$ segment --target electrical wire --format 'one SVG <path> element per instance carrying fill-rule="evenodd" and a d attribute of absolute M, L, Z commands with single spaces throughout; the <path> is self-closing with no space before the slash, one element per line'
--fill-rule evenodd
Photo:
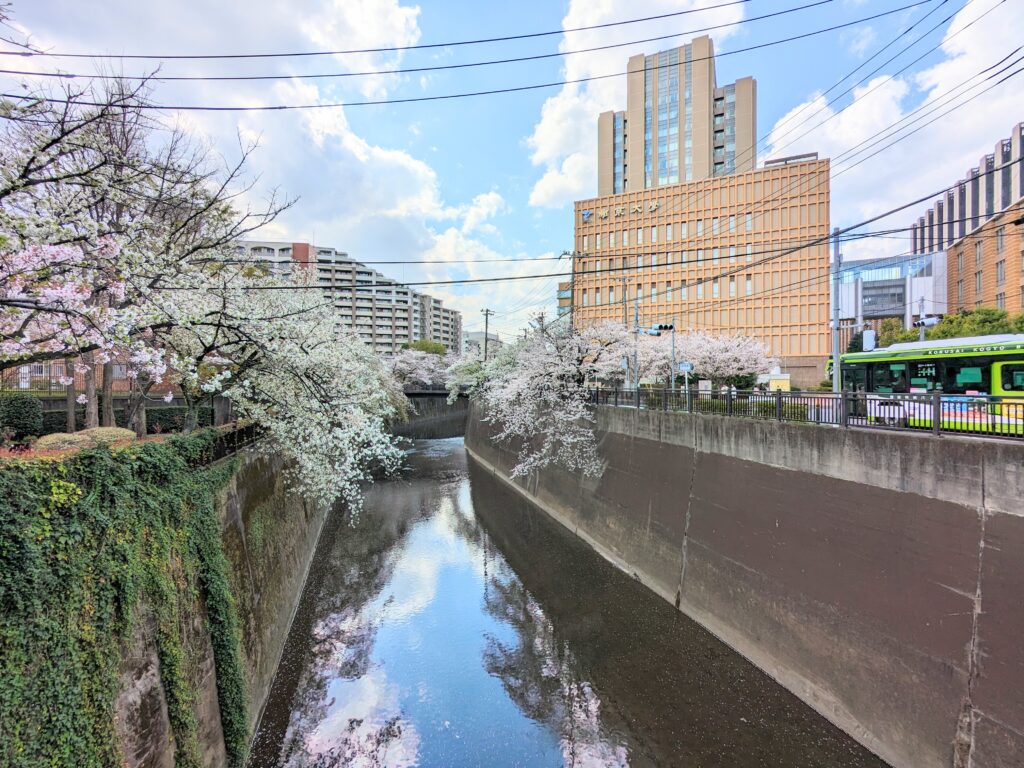
<path fill-rule="evenodd" d="M 626 25 L 671 18 L 748 3 L 752 0 L 731 0 L 715 5 L 592 25 L 571 28 L 496 37 L 413 45 L 340 50 L 272 53 L 231 54 L 104 54 L 84 53 L 0 51 L 0 55 L 10 55 L 61 58 L 112 59 L 121 60 L 137 59 L 150 60 L 203 60 L 279 58 L 346 55 L 399 52 L 466 46 L 529 39 L 617 27 Z"/>
<path fill-rule="evenodd" d="M 324 102 L 305 104 L 285 104 L 248 106 L 202 105 L 141 104 L 135 109 L 151 111 L 238 112 L 290 111 L 297 110 L 390 105 L 431 102 L 533 91 L 627 76 L 628 72 L 618 72 L 610 74 L 586 76 L 578 78 L 519 86 L 440 95 L 341 102 Z M 716 58 L 757 50 L 808 38 L 860 24 L 926 4 L 932 0 L 918 0 L 912 3 L 852 21 L 780 39 L 717 54 Z M 104 103 L 82 99 L 61 99 L 44 96 L 27 96 L 23 94 L 0 93 L 0 97 L 29 102 L 94 107 L 103 107 Z M 651 70 L 661 69 L 661 65 L 656 65 Z"/>
<path fill-rule="evenodd" d="M 777 17 L 835 2 L 832 0 L 816 0 L 803 5 L 741 20 L 673 33 L 586 48 L 517 57 L 441 65 L 362 71 L 303 74 L 247 75 L 206 75 L 172 76 L 154 74 L 145 78 L 159 82 L 256 81 L 279 80 L 330 79 L 392 75 L 413 74 L 527 62 L 609 50 L 693 35 Z M 0 69 L 0 74 L 69 79 L 122 80 L 125 76 L 121 75 L 45 72 Z M 706 60 L 713 57 L 701 57 L 694 61 Z"/>

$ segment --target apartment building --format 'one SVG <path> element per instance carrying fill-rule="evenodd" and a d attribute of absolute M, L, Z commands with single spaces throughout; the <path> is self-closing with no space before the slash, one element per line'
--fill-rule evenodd
<path fill-rule="evenodd" d="M 985 306 L 1004 309 L 1012 313 L 1024 311 L 1024 247 L 1021 242 L 1024 225 L 1024 123 L 1017 123 L 1008 137 L 997 143 L 992 154 L 988 154 L 922 216 L 913 227 L 912 243 L 915 254 L 933 247 L 946 252 L 948 301 L 950 312 Z"/>
<path fill-rule="evenodd" d="M 382 354 L 391 354 L 401 349 L 403 345 L 424 339 L 443 343 L 450 349 L 458 349 L 461 332 L 461 313 L 444 307 L 441 301 L 415 291 L 334 249 L 302 243 L 259 241 L 244 241 L 237 244 L 238 249 L 268 264 L 273 271 L 289 275 L 295 268 L 315 269 L 319 285 L 331 300 L 344 325 L 354 330 L 363 341 Z"/>
<path fill-rule="evenodd" d="M 624 111 L 602 113 L 598 119 L 598 195 L 606 196 L 756 169 L 756 81 L 749 76 L 719 87 L 717 83 L 713 41 L 704 35 L 683 46 L 650 55 L 641 54 L 630 57 L 627 63 L 627 102 Z"/>
<path fill-rule="evenodd" d="M 914 254 L 952 249 L 963 239 L 992 219 L 1002 215 L 1024 197 L 1024 123 L 1018 123 L 1012 129 L 1009 137 L 998 142 L 992 153 L 988 154 L 927 211 L 919 219 L 912 227 L 912 248 Z"/>
<path fill-rule="evenodd" d="M 761 169 L 581 200 L 575 204 L 575 244 L 572 306 L 575 326 L 616 319 L 631 326 L 636 315 L 641 325 L 670 321 L 680 329 L 700 329 L 722 333 L 739 333 L 761 338 L 799 385 L 821 381 L 829 348 L 829 161 L 808 155 L 769 162 Z"/>

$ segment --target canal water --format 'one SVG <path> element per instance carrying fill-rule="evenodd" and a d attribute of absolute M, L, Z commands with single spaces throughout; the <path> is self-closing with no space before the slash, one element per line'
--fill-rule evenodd
<path fill-rule="evenodd" d="M 461 439 L 418 441 L 407 456 L 408 470 L 399 478 L 377 484 L 368 491 L 364 509 L 355 521 L 341 512 L 327 522 L 254 744 L 249 766 L 330 767 L 336 766 L 521 767 L 574 766 L 878 766 L 882 763 L 700 627 L 598 556 L 467 458 Z"/>

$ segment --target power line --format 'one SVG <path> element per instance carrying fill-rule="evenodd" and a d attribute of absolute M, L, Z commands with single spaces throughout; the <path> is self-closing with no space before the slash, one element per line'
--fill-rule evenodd
<path fill-rule="evenodd" d="M 535 61 L 620 48 L 706 32 L 777 17 L 831 3 L 835 0 L 816 0 L 807 4 L 733 22 L 623 42 L 566 51 L 473 62 L 417 67 L 349 72 L 301 74 L 247 75 L 212 75 L 166 76 L 155 74 L 145 79 L 162 82 L 183 81 L 247 81 L 329 79 L 404 74 L 412 74 Z M 50 72 L 37 72 L 21 70 L 0 70 L 0 74 L 7 74 L 69 79 L 121 80 L 125 76 L 119 75 Z M 695 59 L 699 61 L 710 57 Z"/>
<path fill-rule="evenodd" d="M 136 109 L 151 111 L 195 111 L 202 112 L 277 111 L 391 105 L 440 101 L 533 91 L 626 76 L 627 72 L 617 72 L 612 74 L 598 75 L 528 85 L 440 95 L 356 101 L 303 104 L 287 104 L 252 106 L 142 104 L 135 106 Z M 857 25 L 926 4 L 932 0 L 918 0 L 912 3 L 852 21 L 780 39 L 717 54 L 716 58 L 748 52 L 808 38 Z M 39 102 L 51 104 L 102 107 L 102 102 L 5 93 L 0 93 L 0 97 L 22 101 Z M 651 68 L 656 70 L 668 65 L 659 65 Z"/>
<path fill-rule="evenodd" d="M 104 54 L 82 53 L 0 51 L 0 55 L 36 56 L 61 58 L 170 60 L 198 60 L 309 57 L 398 52 L 455 47 L 529 39 L 602 29 L 671 18 L 748 3 L 752 0 L 731 0 L 716 5 L 593 25 L 539 32 L 496 37 L 413 45 L 341 50 L 269 53 L 231 54 Z"/>

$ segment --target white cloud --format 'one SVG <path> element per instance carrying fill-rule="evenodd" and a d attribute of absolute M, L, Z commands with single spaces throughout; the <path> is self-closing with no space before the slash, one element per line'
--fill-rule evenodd
<path fill-rule="evenodd" d="M 595 194 L 597 185 L 597 117 L 603 111 L 624 109 L 626 96 L 625 77 L 613 77 L 580 84 L 568 84 L 544 102 L 540 118 L 526 142 L 532 162 L 545 170 L 530 194 L 530 205 L 559 209 L 579 197 Z M 565 29 L 621 20 L 625 15 L 635 17 L 656 15 L 719 4 L 712 0 L 638 0 L 630 4 L 626 14 L 622 5 L 611 0 L 571 0 L 562 24 Z M 689 41 L 688 35 L 675 40 L 632 44 L 606 50 L 565 56 L 563 71 L 564 79 L 570 80 L 625 72 L 628 57 L 638 53 L 649 53 Z M 565 53 L 665 34 L 665 21 L 652 22 L 567 34 L 559 45 Z M 736 24 L 743 16 L 743 6 L 736 5 L 683 16 L 673 20 L 672 24 L 695 29 L 721 24 Z M 726 27 L 711 33 L 717 45 L 733 33 L 735 27 Z"/>
<path fill-rule="evenodd" d="M 991 82 L 974 89 L 956 89 L 959 85 L 1019 47 L 1019 30 L 1024 28 L 1024 4 L 1005 3 L 997 6 L 996 0 L 976 0 L 958 13 L 944 36 L 942 60 L 915 75 L 898 78 L 880 77 L 855 91 L 852 102 L 842 109 L 828 108 L 808 122 L 814 127 L 803 137 L 797 138 L 810 127 L 802 123 L 826 103 L 820 94 L 795 107 L 775 125 L 768 157 L 814 151 L 833 160 L 831 189 L 833 225 L 848 225 L 955 183 L 1005 136 L 1014 124 L 1024 119 L 1020 98 L 1020 76 L 997 87 L 945 117 L 938 116 L 962 100 L 956 99 L 941 107 L 952 90 L 967 97 L 982 92 Z M 908 252 L 909 238 L 904 240 L 869 240 L 847 247 L 849 257 L 863 257 Z M 925 204 L 888 218 L 876 227 L 907 226 L 923 212 Z M 869 148 L 876 134 L 889 128 L 921 106 L 925 109 L 909 118 L 907 128 Z M 869 157 L 901 136 L 919 129 L 905 140 Z M 938 113 L 924 117 L 931 106 L 937 106 Z M 857 145 L 867 140 L 867 145 L 856 151 Z M 980 18 L 972 27 L 967 23 Z M 981 18 L 993 6 L 995 10 Z"/>
<path fill-rule="evenodd" d="M 848 47 L 851 53 L 859 58 L 863 58 L 868 48 L 870 48 L 877 38 L 877 34 L 873 27 L 869 25 L 858 29 L 850 36 Z"/>

